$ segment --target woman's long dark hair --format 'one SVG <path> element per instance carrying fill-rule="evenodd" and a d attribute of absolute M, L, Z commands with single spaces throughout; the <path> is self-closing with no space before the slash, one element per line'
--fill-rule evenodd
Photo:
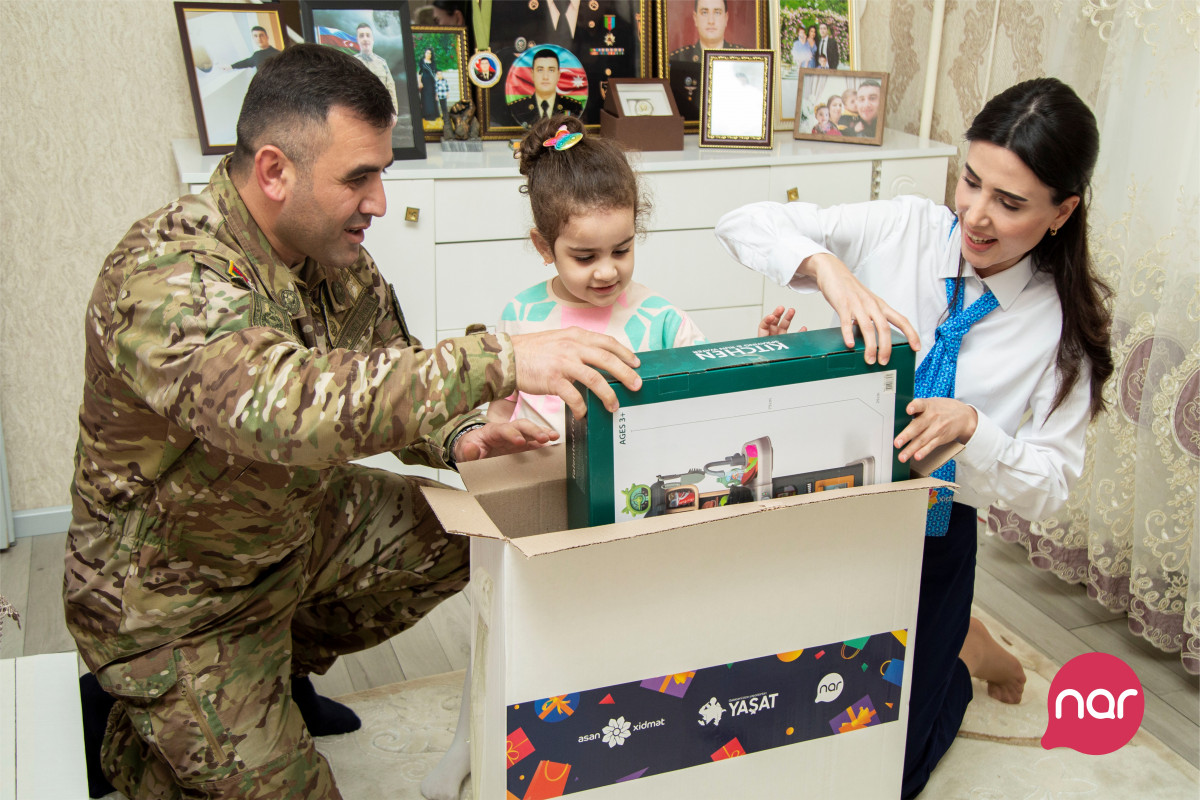
<path fill-rule="evenodd" d="M 1058 408 L 1078 379 L 1085 359 L 1090 371 L 1090 410 L 1093 417 L 1106 408 L 1101 389 L 1114 370 L 1110 347 L 1111 312 L 1107 304 L 1113 290 L 1097 275 L 1087 244 L 1087 214 L 1090 198 L 1090 181 L 1099 150 L 1099 134 L 1094 114 L 1069 86 L 1054 78 L 1040 78 L 1019 83 L 990 99 L 965 133 L 967 142 L 984 141 L 1006 148 L 1018 156 L 1052 192 L 1052 201 L 1058 205 L 1074 195 L 1080 198 L 1078 206 L 1054 236 L 1049 231 L 1031 251 L 1034 269 L 1052 274 L 1063 313 L 1061 334 L 1055 362 L 1061 377 L 1050 413 Z"/>

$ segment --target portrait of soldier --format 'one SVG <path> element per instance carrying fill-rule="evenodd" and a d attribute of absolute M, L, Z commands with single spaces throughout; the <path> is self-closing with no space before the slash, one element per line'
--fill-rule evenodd
<path fill-rule="evenodd" d="M 534 93 L 509 105 L 514 121 L 526 128 L 538 119 L 564 114 L 579 117 L 583 112 L 583 107 L 576 98 L 558 93 L 558 85 L 561 72 L 561 67 L 558 55 L 553 48 L 545 47 L 533 52 L 531 72 Z"/>

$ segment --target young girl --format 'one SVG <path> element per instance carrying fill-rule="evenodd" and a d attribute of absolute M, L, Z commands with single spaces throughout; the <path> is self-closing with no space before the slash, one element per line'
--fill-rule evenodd
<path fill-rule="evenodd" d="M 633 280 L 634 243 L 650 206 L 639 190 L 638 179 L 619 144 L 584 132 L 583 123 L 575 117 L 558 116 L 536 122 L 522 140 L 519 152 L 521 174 L 528 178 L 523 190 L 530 198 L 535 226 L 529 235 L 546 265 L 553 265 L 556 275 L 519 293 L 504 309 L 497 330 L 512 335 L 576 326 L 612 336 L 636 352 L 687 346 L 707 341 L 692 319 L 665 298 Z M 488 418 L 493 421 L 527 418 L 559 432 L 560 441 L 565 440 L 563 401 L 555 396 L 533 396 L 523 393 L 490 403 Z M 792 315 L 780 307 L 760 322 L 759 336 L 785 331 Z"/>

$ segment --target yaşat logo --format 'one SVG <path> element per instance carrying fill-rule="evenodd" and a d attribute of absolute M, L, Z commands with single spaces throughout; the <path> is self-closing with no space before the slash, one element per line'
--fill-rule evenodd
<path fill-rule="evenodd" d="M 1066 746 L 1084 754 L 1103 755 L 1116 751 L 1128 743 L 1140 726 L 1144 712 L 1144 696 L 1140 682 L 1134 672 L 1121 658 L 1105 653 L 1088 653 L 1073 658 L 1060 669 L 1052 681 L 1047 701 L 1049 718 L 1046 731 L 1041 740 L 1044 749 Z"/>

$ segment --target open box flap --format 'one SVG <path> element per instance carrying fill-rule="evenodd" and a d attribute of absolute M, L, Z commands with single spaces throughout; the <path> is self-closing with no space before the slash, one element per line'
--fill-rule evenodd
<path fill-rule="evenodd" d="M 833 490 L 790 497 L 694 511 L 684 514 L 646 518 L 592 527 L 558 531 L 508 540 L 510 544 L 527 557 L 532 557 L 609 542 L 635 538 L 668 530 L 681 529 L 718 520 L 761 513 L 779 508 L 819 502 L 829 503 L 869 495 L 879 495 L 913 491 L 925 491 L 940 487 L 953 488 L 954 484 L 931 478 L 915 478 L 907 481 Z"/>
<path fill-rule="evenodd" d="M 564 479 L 566 474 L 566 445 L 553 445 L 519 453 L 476 460 L 459 464 L 459 472 L 468 491 L 477 494 L 487 494 L 501 489 L 509 490 L 535 486 L 556 479 Z"/>
<path fill-rule="evenodd" d="M 448 488 L 424 486 L 422 492 L 438 519 L 443 525 L 447 532 L 504 541 L 508 538 L 499 530 L 472 494 L 461 490 Z"/>
<path fill-rule="evenodd" d="M 952 459 L 963 449 L 964 445 L 957 442 L 951 442 L 937 447 L 928 455 L 920 461 L 913 460 L 909 462 L 911 471 L 918 476 L 926 477 Z"/>

